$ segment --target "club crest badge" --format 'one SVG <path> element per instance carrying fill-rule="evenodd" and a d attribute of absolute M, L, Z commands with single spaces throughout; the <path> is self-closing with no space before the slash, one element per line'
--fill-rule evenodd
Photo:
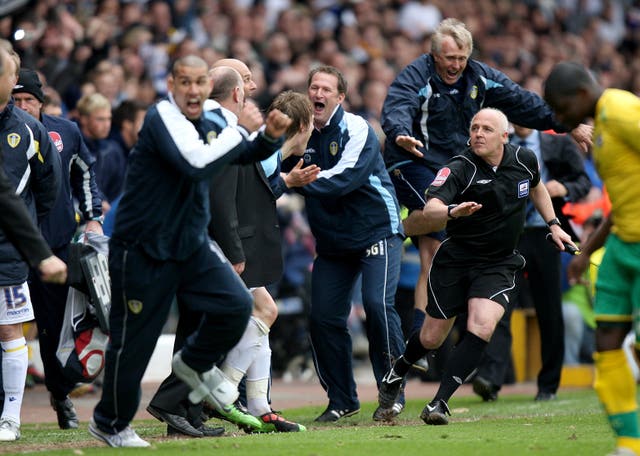
<path fill-rule="evenodd" d="M 207 134 L 207 143 L 210 144 L 214 141 L 213 140 L 217 138 L 217 132 L 215 131 L 209 131 Z"/>
<path fill-rule="evenodd" d="M 140 314 L 143 308 L 143 304 L 141 301 L 137 300 L 130 300 L 126 303 L 130 311 L 134 314 Z"/>
<path fill-rule="evenodd" d="M 470 98 L 474 100 L 477 98 L 478 94 L 478 87 L 475 85 L 474 85 L 471 90 L 470 94 Z"/>
<path fill-rule="evenodd" d="M 332 156 L 335 156 L 338 152 L 338 143 L 334 141 L 330 143 L 329 147 L 329 151 Z"/>
<path fill-rule="evenodd" d="M 9 133 L 7 136 L 7 141 L 8 145 L 12 148 L 16 148 L 19 144 L 21 140 L 21 136 L 19 134 L 15 133 Z"/>

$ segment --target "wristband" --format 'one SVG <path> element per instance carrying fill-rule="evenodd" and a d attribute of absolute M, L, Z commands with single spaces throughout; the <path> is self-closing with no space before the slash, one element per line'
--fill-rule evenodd
<path fill-rule="evenodd" d="M 453 216 L 452 217 L 451 211 L 459 205 L 455 204 L 451 204 L 447 206 L 447 214 L 448 218 L 453 219 L 457 218 Z"/>
<path fill-rule="evenodd" d="M 549 228 L 554 225 L 561 226 L 561 224 L 560 220 L 556 217 L 546 222 Z"/>

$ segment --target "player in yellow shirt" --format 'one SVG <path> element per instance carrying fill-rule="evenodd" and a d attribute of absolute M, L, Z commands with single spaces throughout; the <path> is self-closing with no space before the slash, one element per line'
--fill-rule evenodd
<path fill-rule="evenodd" d="M 602 226 L 602 230 L 610 230 L 606 239 L 606 249 L 597 277 L 594 309 L 596 317 L 596 377 L 594 386 L 617 436 L 617 455 L 631 454 L 640 455 L 640 428 L 636 395 L 636 384 L 622 348 L 625 335 L 633 328 L 639 328 L 640 320 L 640 225 L 637 221 L 640 208 L 640 98 L 627 91 L 602 88 L 586 68 L 577 63 L 563 62 L 556 65 L 545 82 L 545 99 L 554 110 L 558 121 L 569 128 L 575 127 L 586 118 L 594 119 L 593 153 L 598 173 L 606 185 L 612 204 L 611 216 Z M 583 248 L 583 254 L 591 253 L 597 246 L 598 235 Z M 635 351 L 640 353 L 640 332 L 636 331 Z"/>

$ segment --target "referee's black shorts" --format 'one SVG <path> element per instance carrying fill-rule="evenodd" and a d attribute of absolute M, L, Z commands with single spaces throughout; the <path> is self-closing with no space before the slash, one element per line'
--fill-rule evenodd
<path fill-rule="evenodd" d="M 516 253 L 503 258 L 490 260 L 478 258 L 467 258 L 463 261 L 459 258 L 454 258 L 452 250 L 444 243 L 435 255 L 429 275 L 428 290 L 428 303 L 426 311 L 432 318 L 445 319 L 452 318 L 467 311 L 467 303 L 470 298 L 486 298 L 498 303 L 507 309 L 507 307 L 516 294 L 516 287 L 515 282 L 516 272 L 525 267 L 525 260 L 520 254 Z"/>

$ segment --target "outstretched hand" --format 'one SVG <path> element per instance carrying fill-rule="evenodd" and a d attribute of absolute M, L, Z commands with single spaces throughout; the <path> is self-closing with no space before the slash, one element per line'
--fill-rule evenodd
<path fill-rule="evenodd" d="M 423 153 L 418 150 L 418 147 L 424 147 L 423 143 L 413 137 L 406 135 L 400 135 L 396 137 L 395 143 L 399 146 L 411 153 L 419 157 L 423 157 Z"/>
<path fill-rule="evenodd" d="M 288 188 L 301 187 L 310 183 L 316 180 L 321 169 L 317 165 L 313 164 L 303 168 L 304 160 L 300 159 L 288 174 L 285 176 L 284 181 Z"/>
<path fill-rule="evenodd" d="M 454 218 L 464 217 L 469 216 L 476 212 L 482 208 L 482 204 L 470 201 L 468 202 L 464 202 L 459 204 L 454 208 L 450 211 L 450 215 Z"/>

